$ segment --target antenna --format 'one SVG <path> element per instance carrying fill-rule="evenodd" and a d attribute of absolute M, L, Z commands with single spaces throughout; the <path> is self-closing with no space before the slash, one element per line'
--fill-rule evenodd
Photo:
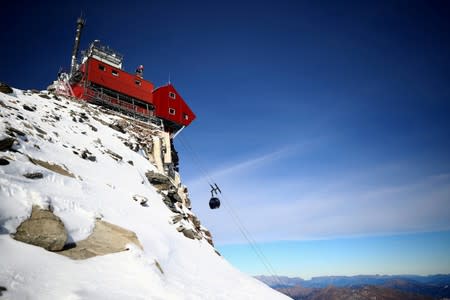
<path fill-rule="evenodd" d="M 169 71 L 168 80 L 168 84 L 171 84 L 171 75 Z"/>
<path fill-rule="evenodd" d="M 74 74 L 77 68 L 77 58 L 79 46 L 81 35 L 81 33 L 85 23 L 85 21 L 82 16 L 82 12 L 81 15 L 77 20 L 77 26 L 75 40 L 73 50 L 72 49 L 71 66 L 70 75 Z"/>

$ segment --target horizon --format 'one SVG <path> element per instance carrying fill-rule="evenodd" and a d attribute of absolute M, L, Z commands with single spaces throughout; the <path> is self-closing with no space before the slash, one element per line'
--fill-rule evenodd
<path fill-rule="evenodd" d="M 450 87 L 450 3 L 445 1 L 371 2 L 347 1 L 342 2 L 264 1 L 256 4 L 246 1 L 209 2 L 203 1 L 139 2 L 124 9 L 117 0 L 104 4 L 81 1 L 26 3 L 5 3 L 2 24 L 4 44 L 0 49 L 0 80 L 14 87 L 28 89 L 44 89 L 56 78 L 59 68 L 69 66 L 77 19 L 81 10 L 87 21 L 81 37 L 80 50 L 84 50 L 91 41 L 98 39 L 124 55 L 124 69 L 132 72 L 137 65 L 145 65 L 144 77 L 159 87 L 170 79 L 198 118 L 174 140 L 180 156 L 180 174 L 190 193 L 193 209 L 205 227 L 211 230 L 217 249 L 235 266 L 249 275 L 260 270 L 270 275 L 233 222 L 232 210 L 279 275 L 337 272 L 351 273 L 364 267 L 369 274 L 383 268 L 387 273 L 415 269 L 433 274 L 440 269 L 450 273 Z M 222 208 L 209 210 L 210 181 L 216 182 L 222 190 Z M 334 247 L 340 251 L 326 252 Z M 377 251 L 383 252 L 383 262 Z"/>

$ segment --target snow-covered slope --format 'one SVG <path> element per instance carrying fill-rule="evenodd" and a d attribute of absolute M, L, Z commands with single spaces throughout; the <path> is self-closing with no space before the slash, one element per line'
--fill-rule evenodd
<path fill-rule="evenodd" d="M 133 151 L 123 142 L 135 138 L 128 133 L 122 133 L 108 127 L 120 117 L 104 113 L 97 107 L 50 95 L 20 91 L 15 89 L 13 94 L 0 94 L 0 140 L 14 136 L 15 142 L 11 149 L 0 152 L 0 156 L 10 164 L 0 166 L 0 287 L 5 287 L 2 298 L 7 299 L 287 299 L 262 283 L 238 271 L 222 258 L 205 239 L 189 239 L 176 230 L 178 225 L 172 222 L 173 212 L 164 204 L 162 196 L 147 180 L 145 173 L 156 169 L 141 151 Z M 12 236 L 20 224 L 30 216 L 33 205 L 52 209 L 54 214 L 62 220 L 69 236 L 69 242 L 78 242 L 88 237 L 92 232 L 97 218 L 135 232 L 144 250 L 132 244 L 127 245 L 130 250 L 81 260 L 74 260 L 42 248 L 17 241 Z M 33 159 L 56 165 L 66 171 L 62 174 L 32 163 Z M 146 206 L 132 199 L 136 194 L 149 200 Z M 29 179 L 23 174 L 41 172 L 42 178 Z M 83 159 L 83 152 L 96 159 Z M 121 159 L 115 159 L 111 152 L 120 155 Z"/>

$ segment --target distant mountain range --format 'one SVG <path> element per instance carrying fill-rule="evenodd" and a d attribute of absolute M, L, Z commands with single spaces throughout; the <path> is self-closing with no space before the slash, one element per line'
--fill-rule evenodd
<path fill-rule="evenodd" d="M 383 275 L 334 276 L 313 277 L 311 280 L 305 280 L 301 278 L 294 278 L 283 276 L 255 276 L 257 279 L 295 299 L 309 300 L 316 299 L 409 299 L 450 299 L 450 274 L 445 275 L 432 275 L 428 276 L 408 275 L 397 275 L 393 276 Z"/>

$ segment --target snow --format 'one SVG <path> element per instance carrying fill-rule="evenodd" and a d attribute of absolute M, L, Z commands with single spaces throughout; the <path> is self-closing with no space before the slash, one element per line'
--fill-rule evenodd
<path fill-rule="evenodd" d="M 0 167 L 0 285 L 8 289 L 3 294 L 3 299 L 289 299 L 255 279 L 240 272 L 223 259 L 206 240 L 191 240 L 176 230 L 177 225 L 170 223 L 173 213 L 164 204 L 161 196 L 144 176 L 147 171 L 156 169 L 141 153 L 130 150 L 122 141 L 134 139 L 129 133 L 123 134 L 107 126 L 120 117 L 104 113 L 97 107 L 59 97 L 57 101 L 52 95 L 38 94 L 15 89 L 12 95 L 0 94 L 0 139 L 7 137 L 9 127 L 24 132 L 23 136 L 16 134 L 18 142 L 14 146 L 14 151 L 0 152 L 0 156 L 8 159 L 11 164 Z M 106 221 L 135 232 L 143 246 L 143 250 L 130 244 L 129 251 L 99 256 L 84 260 L 74 260 L 16 240 L 11 237 L 19 224 L 29 217 L 33 205 L 49 208 L 62 220 L 68 232 L 70 242 L 82 241 L 92 232 L 96 218 L 101 218 Z M 70 172 L 74 177 L 62 175 L 30 162 L 30 158 L 58 165 Z M 39 171 L 44 175 L 42 179 L 27 179 L 22 174 Z M 96 162 L 80 158 L 82 150 L 87 150 L 96 157 Z M 118 162 L 107 154 L 106 149 L 118 154 L 124 158 Z M 140 205 L 140 201 L 133 201 L 133 195 L 138 199 L 148 198 L 147 206 Z M 24 109 L 24 104 L 33 109 L 34 111 Z M 84 114 L 88 118 L 80 121 Z"/>

